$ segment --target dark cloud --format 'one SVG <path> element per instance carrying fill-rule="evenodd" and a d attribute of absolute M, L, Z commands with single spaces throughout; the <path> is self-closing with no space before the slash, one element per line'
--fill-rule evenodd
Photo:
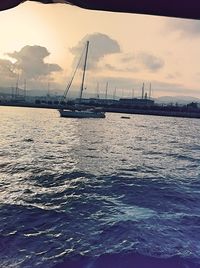
<path fill-rule="evenodd" d="M 167 92 L 178 93 L 184 91 L 184 86 L 182 84 L 176 83 L 171 83 L 159 81 L 154 80 L 153 82 L 152 80 L 152 85 L 153 85 L 155 90 L 159 92 Z"/>
<path fill-rule="evenodd" d="M 145 90 L 148 91 L 149 89 L 149 85 L 150 85 L 149 81 L 142 80 L 138 79 L 134 79 L 129 77 L 109 77 L 101 76 L 103 77 L 98 77 L 99 87 L 99 93 L 101 97 L 105 94 L 106 84 L 108 81 L 108 95 L 112 96 L 115 92 L 117 97 L 132 97 L 134 91 L 135 98 L 136 97 L 141 97 L 142 87 L 144 81 L 145 83 Z M 94 83 L 90 85 L 90 88 L 96 88 L 95 85 L 95 81 Z"/>
<path fill-rule="evenodd" d="M 103 83 L 105 83 L 105 81 L 109 83 L 110 87 L 117 88 L 133 88 L 134 86 L 138 86 L 140 85 L 140 81 L 139 80 L 135 80 L 131 78 L 119 77 L 107 77 L 104 76 L 100 77 L 98 81 L 102 84 Z"/>
<path fill-rule="evenodd" d="M 90 43 L 89 48 L 88 60 L 87 65 L 87 69 L 96 69 L 99 62 L 106 56 L 112 54 L 121 52 L 120 51 L 120 47 L 117 41 L 112 39 L 108 36 L 104 34 L 98 33 L 93 33 L 95 34 L 88 35 L 83 38 L 76 46 L 70 49 L 73 55 L 74 53 L 75 59 L 73 65 L 77 64 L 79 58 L 83 50 L 84 44 L 86 44 L 87 39 Z M 83 65 L 81 65 L 82 69 Z"/>
<path fill-rule="evenodd" d="M 182 84 L 178 83 L 171 83 L 159 81 L 154 80 L 156 81 L 152 81 L 152 86 L 153 94 L 156 95 L 163 95 L 163 92 L 166 96 L 166 94 L 177 95 L 189 95 L 193 94 L 196 95 L 198 94 L 199 96 L 199 90 L 195 89 L 187 88 Z"/>
<path fill-rule="evenodd" d="M 16 60 L 15 64 L 14 64 L 16 68 L 20 71 L 21 76 L 25 77 L 28 79 L 35 79 L 50 75 L 53 72 L 57 72 L 62 70 L 60 66 L 56 64 L 51 64 L 43 62 L 45 61 L 43 60 L 51 54 L 48 51 L 45 47 L 37 46 L 28 46 L 23 47 L 20 51 L 16 51 L 12 53 L 8 53 L 7 55 L 12 58 Z"/>
<path fill-rule="evenodd" d="M 164 67 L 164 60 L 153 55 L 145 52 L 141 52 L 143 53 L 139 53 L 137 57 L 138 62 L 139 62 L 147 69 L 152 72 L 155 72 Z"/>
<path fill-rule="evenodd" d="M 179 33 L 181 37 L 196 38 L 200 37 L 200 21 L 190 20 L 167 20 L 167 29 L 170 31 L 177 32 Z"/>
<path fill-rule="evenodd" d="M 153 97 L 157 95 L 170 94 L 174 95 L 175 94 L 179 95 L 184 94 L 197 94 L 197 90 L 194 90 L 186 88 L 181 84 L 177 83 L 167 82 L 163 82 L 158 80 L 154 80 L 148 81 L 150 80 L 135 79 L 130 77 L 124 78 L 126 77 L 112 77 L 100 76 L 102 77 L 98 77 L 99 86 L 99 90 L 100 94 L 104 94 L 105 92 L 106 82 L 108 82 L 108 92 L 111 96 L 112 95 L 116 87 L 116 95 L 121 96 L 123 90 L 123 96 L 126 97 L 131 97 L 132 95 L 132 90 L 134 89 L 135 96 L 137 97 L 141 97 L 142 84 L 144 83 L 145 85 L 145 91 L 148 93 L 150 87 L 150 83 L 151 83 L 152 91 L 153 95 L 151 96 Z M 91 85 L 88 85 L 88 89 L 92 89 L 96 88 L 96 81 L 90 81 Z"/>

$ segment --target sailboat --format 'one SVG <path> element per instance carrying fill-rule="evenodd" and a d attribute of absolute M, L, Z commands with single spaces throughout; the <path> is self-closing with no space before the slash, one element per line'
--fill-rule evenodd
<path fill-rule="evenodd" d="M 105 118 L 105 113 L 94 108 L 89 109 L 85 109 L 80 105 L 75 105 L 70 108 L 66 109 L 60 109 L 59 112 L 61 117 L 76 118 Z M 79 102 L 81 105 L 82 94 L 83 96 L 84 84 L 85 76 L 87 63 L 87 59 L 89 46 L 89 41 L 87 41 L 86 46 L 83 72 L 81 85 L 80 92 Z M 65 99 L 72 83 L 74 77 L 79 65 L 80 61 L 79 59 L 79 62 L 70 82 L 69 83 L 64 96 Z"/>

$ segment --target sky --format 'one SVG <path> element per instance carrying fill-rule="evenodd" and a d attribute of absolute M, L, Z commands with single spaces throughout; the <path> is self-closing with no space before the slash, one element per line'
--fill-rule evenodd
<path fill-rule="evenodd" d="M 151 82 L 152 97 L 169 96 L 187 96 L 200 97 L 200 21 L 144 15 L 128 14 L 86 10 L 65 4 L 46 5 L 32 2 L 26 2 L 17 7 L 0 13 L 0 87 L 10 87 L 15 85 L 18 79 L 21 88 L 26 80 L 27 90 L 36 89 L 46 93 L 49 84 L 51 93 L 63 93 L 69 81 L 87 40 L 90 40 L 85 86 L 87 92 L 97 94 L 97 84 L 100 94 L 105 94 L 106 85 L 108 81 L 108 94 L 113 96 L 114 92 L 120 97 L 141 96 L 142 83 L 145 83 L 145 91 L 149 92 Z M 73 83 L 72 90 L 79 90 L 81 81 L 81 65 Z"/>

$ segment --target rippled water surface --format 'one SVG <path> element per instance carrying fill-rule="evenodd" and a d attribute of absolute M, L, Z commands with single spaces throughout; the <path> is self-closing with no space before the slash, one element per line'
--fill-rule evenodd
<path fill-rule="evenodd" d="M 192 119 L 130 115 L 130 120 L 122 119 L 120 114 L 107 114 L 106 119 L 74 119 L 60 118 L 57 110 L 0 107 L 0 236 L 0 267 L 109 267 L 142 267 L 200 267 L 200 120 Z"/>

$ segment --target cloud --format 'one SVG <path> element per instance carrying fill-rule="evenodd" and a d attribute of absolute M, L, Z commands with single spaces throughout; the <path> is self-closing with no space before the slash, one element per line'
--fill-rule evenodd
<path fill-rule="evenodd" d="M 3 76 L 5 80 L 5 78 L 10 79 L 16 76 L 14 72 L 14 66 L 12 62 L 8 60 L 4 59 L 0 59 L 0 74 L 2 78 Z"/>
<path fill-rule="evenodd" d="M 166 26 L 169 31 L 177 32 L 179 33 L 181 37 L 194 38 L 199 38 L 200 36 L 200 22 L 196 20 L 167 20 Z"/>
<path fill-rule="evenodd" d="M 14 65 L 20 72 L 21 76 L 22 76 L 28 79 L 39 79 L 42 77 L 47 76 L 54 72 L 57 72 L 62 70 L 60 66 L 56 64 L 44 63 L 44 59 L 50 55 L 50 54 L 46 48 L 41 46 L 33 45 L 35 46 L 28 46 L 28 45 L 23 47 L 20 51 L 16 51 L 12 53 L 7 53 L 8 56 L 16 60 L 15 64 Z"/>
<path fill-rule="evenodd" d="M 132 54 L 134 53 L 122 53 L 120 47 L 119 43 L 115 40 L 112 39 L 107 35 L 100 33 L 95 33 L 86 36 L 74 47 L 69 50 L 74 54 L 75 58 L 73 65 L 76 66 L 83 50 L 84 44 L 88 40 L 90 41 L 90 45 L 87 65 L 87 69 L 92 70 L 106 70 L 116 72 L 138 72 L 141 70 L 145 69 L 151 72 L 156 72 L 164 66 L 164 60 L 154 55 L 147 52 L 143 52 Z M 83 63 L 80 68 L 83 69 Z M 115 64 L 112 63 L 115 62 Z"/>
<path fill-rule="evenodd" d="M 150 82 L 145 80 L 130 78 L 132 77 L 124 77 L 120 76 L 116 77 L 112 77 L 100 76 L 102 77 L 98 77 L 99 86 L 99 90 L 100 96 L 101 96 L 105 94 L 106 84 L 108 81 L 108 95 L 112 96 L 115 92 L 117 97 L 132 97 L 134 91 L 135 98 L 136 97 L 141 97 L 142 87 L 144 81 L 145 83 L 145 91 L 149 92 L 149 88 Z M 92 88 L 96 88 L 95 86 L 95 82 L 89 86 Z"/>
<path fill-rule="evenodd" d="M 126 77 L 120 76 L 116 77 L 112 76 L 109 77 L 105 76 L 100 76 L 99 78 L 98 76 L 99 87 L 99 91 L 100 95 L 104 95 L 105 94 L 106 82 L 108 82 L 108 93 L 111 97 L 112 96 L 116 88 L 116 95 L 120 97 L 121 97 L 123 93 L 123 97 L 132 97 L 133 92 L 133 88 L 134 90 L 135 97 L 141 97 L 142 84 L 144 83 L 145 85 L 145 92 L 149 93 L 150 84 L 151 82 L 152 93 L 152 97 L 154 97 L 168 94 L 173 95 L 177 95 L 190 94 L 194 93 L 197 94 L 197 90 L 188 89 L 181 84 L 177 83 L 169 82 L 165 82 L 158 80 L 153 80 L 137 79 L 130 77 Z M 96 88 L 96 84 L 97 80 L 90 80 L 90 84 L 88 86 L 88 91 L 93 90 Z"/>
<path fill-rule="evenodd" d="M 144 51 L 144 52 L 126 53 L 120 53 L 111 58 L 110 57 L 106 57 L 100 69 L 116 72 L 133 73 L 144 72 L 145 70 L 149 72 L 154 72 L 154 73 L 158 71 L 164 67 L 165 63 L 163 59 L 152 54 Z M 112 63 L 115 62 L 115 64 Z"/>
<path fill-rule="evenodd" d="M 108 63 L 107 62 L 104 66 L 107 70 L 114 71 L 118 71 L 121 69 L 119 69 L 115 66 Z"/>
<path fill-rule="evenodd" d="M 139 62 L 147 69 L 152 72 L 155 72 L 164 67 L 164 60 L 151 54 L 144 52 L 137 54 L 137 58 L 138 62 Z"/>
<path fill-rule="evenodd" d="M 75 61 L 74 59 L 73 65 L 77 64 L 81 54 L 83 50 L 84 45 L 88 39 L 89 43 L 90 41 L 88 58 L 87 65 L 87 69 L 90 70 L 94 69 L 93 70 L 97 68 L 99 62 L 106 56 L 116 53 L 120 53 L 120 47 L 117 41 L 112 39 L 107 35 L 100 33 L 96 33 L 85 36 L 75 47 L 70 48 L 71 53 L 75 56 Z M 83 64 L 82 67 L 80 68 L 83 68 Z"/>
<path fill-rule="evenodd" d="M 139 71 L 137 67 L 126 67 L 126 66 L 123 68 L 124 67 L 120 68 L 119 68 L 115 66 L 108 63 L 107 62 L 104 66 L 105 69 L 109 71 L 118 72 L 137 72 Z"/>
<path fill-rule="evenodd" d="M 15 67 L 13 63 L 9 60 L 5 59 L 0 59 L 0 86 L 2 86 L 7 87 L 15 85 L 17 80 L 17 74 L 15 72 Z"/>
<path fill-rule="evenodd" d="M 160 69 L 163 68 L 165 63 L 163 59 L 152 54 L 148 52 L 142 51 L 144 52 L 127 53 L 123 54 L 120 58 L 120 66 L 124 66 L 123 70 L 124 69 L 126 71 L 135 72 L 144 71 L 144 68 L 152 72 L 156 72 Z"/>
<path fill-rule="evenodd" d="M 135 55 L 129 53 L 125 53 L 121 58 L 121 62 L 124 63 L 129 63 L 134 60 L 136 60 L 136 59 Z"/>
<path fill-rule="evenodd" d="M 105 83 L 105 81 L 111 86 L 109 87 L 124 88 L 133 88 L 134 86 L 138 86 L 140 85 L 140 81 L 138 80 L 127 77 L 112 77 L 100 76 L 98 80 L 101 84 Z"/>
<path fill-rule="evenodd" d="M 171 73 L 167 74 L 166 78 L 172 80 L 178 78 L 182 77 L 180 76 L 182 75 L 178 72 L 173 72 L 175 73 Z"/>

